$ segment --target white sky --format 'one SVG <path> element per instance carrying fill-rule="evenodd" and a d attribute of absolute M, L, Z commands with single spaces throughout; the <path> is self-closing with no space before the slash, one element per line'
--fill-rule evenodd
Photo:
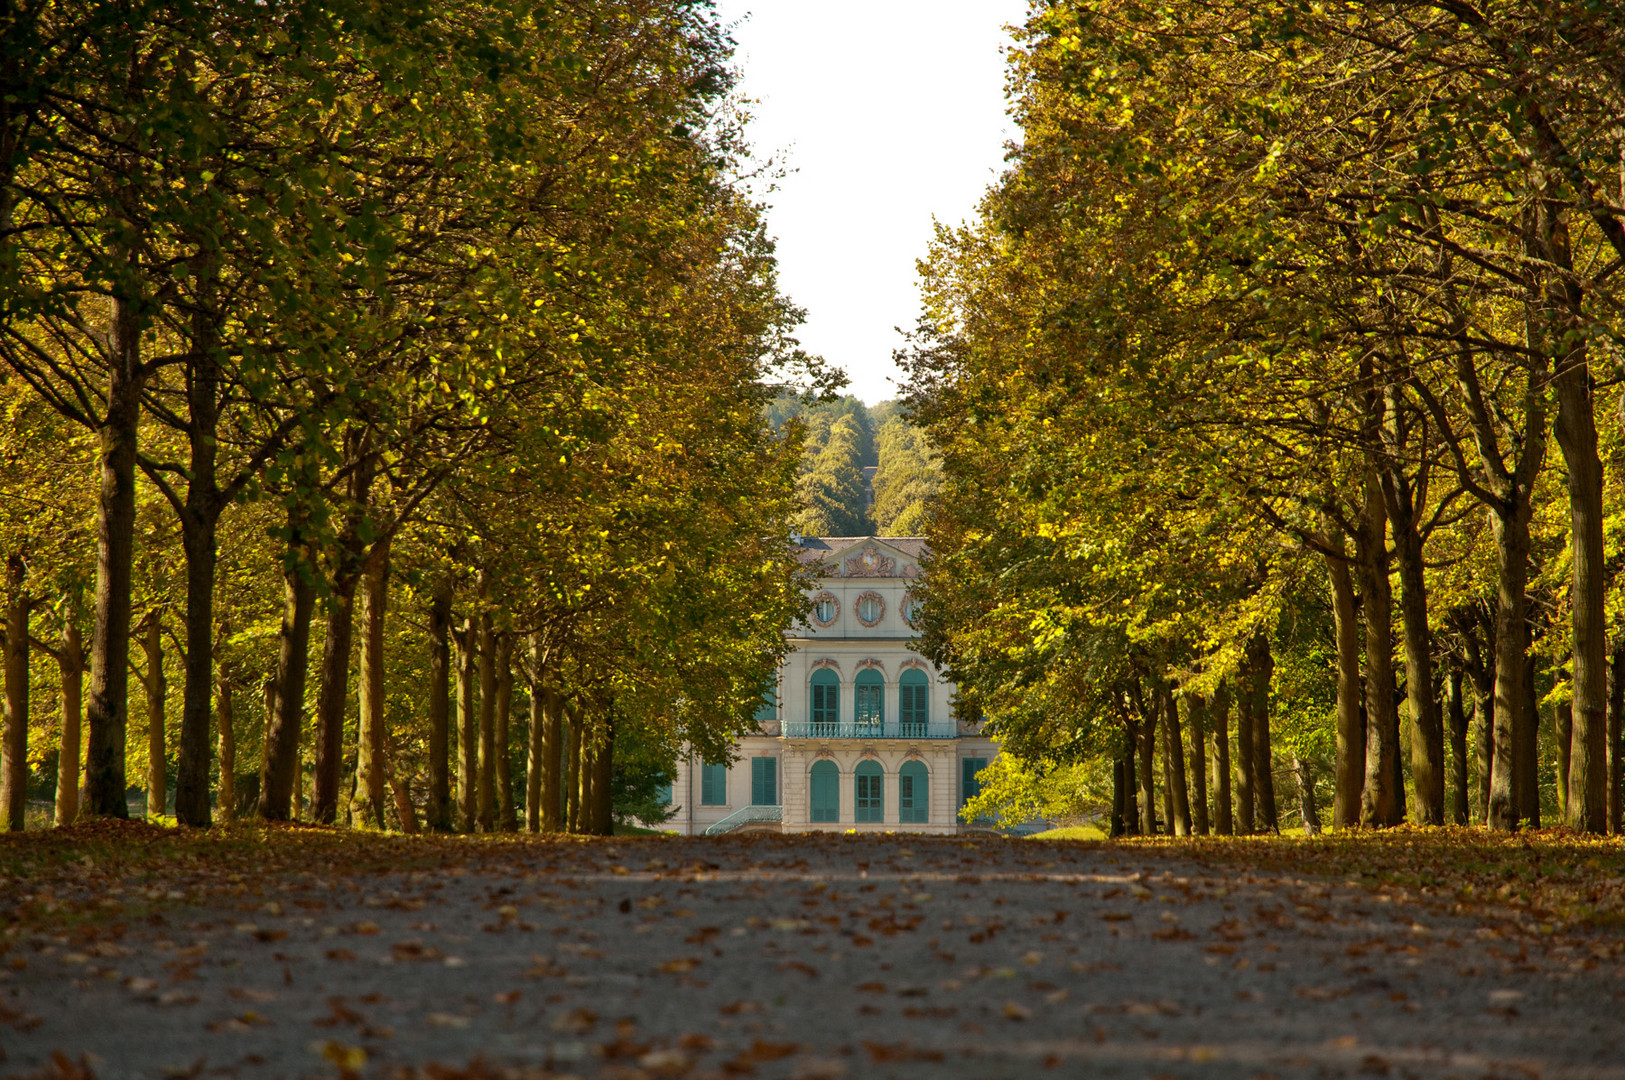
<path fill-rule="evenodd" d="M 1001 168 L 1005 142 L 1015 136 L 1015 125 L 1005 114 L 1003 49 L 1010 37 L 1003 27 L 1024 20 L 1026 0 L 717 0 L 719 15 L 733 28 L 744 95 L 756 100 L 749 132 L 759 160 L 771 157 L 793 169 L 769 195 L 769 230 L 777 237 L 781 289 L 808 314 L 799 336 L 805 346 L 849 374 L 851 391 L 870 404 L 895 396 L 901 375 L 890 358 L 903 341 L 894 328 L 912 329 L 919 311 L 915 261 L 925 255 L 934 218 L 953 225 L 971 216 L 982 193 Z"/>

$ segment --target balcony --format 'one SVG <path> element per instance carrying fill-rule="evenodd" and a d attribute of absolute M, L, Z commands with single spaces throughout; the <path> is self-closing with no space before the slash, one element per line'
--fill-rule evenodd
<path fill-rule="evenodd" d="M 953 720 L 941 722 L 835 722 L 785 721 L 780 726 L 783 738 L 843 739 L 887 739 L 908 740 L 931 739 L 951 739 L 959 737 L 958 724 Z"/>

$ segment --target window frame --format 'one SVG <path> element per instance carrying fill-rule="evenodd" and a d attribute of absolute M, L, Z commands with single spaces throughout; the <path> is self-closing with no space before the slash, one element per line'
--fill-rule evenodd
<path fill-rule="evenodd" d="M 884 823 L 884 771 L 878 762 L 865 759 L 854 768 L 854 823 Z"/>
<path fill-rule="evenodd" d="M 916 668 L 910 668 L 903 671 L 899 678 L 899 716 L 900 732 L 903 737 L 924 737 L 929 727 L 930 709 L 930 681 L 928 675 Z"/>
<path fill-rule="evenodd" d="M 813 672 L 809 680 L 809 701 L 808 720 L 816 729 L 832 730 L 839 723 L 841 682 L 838 674 L 829 668 L 821 668 Z"/>
<path fill-rule="evenodd" d="M 883 674 L 873 668 L 865 668 L 857 673 L 854 680 L 854 724 L 860 733 L 877 733 L 883 729 L 885 721 L 885 680 Z"/>

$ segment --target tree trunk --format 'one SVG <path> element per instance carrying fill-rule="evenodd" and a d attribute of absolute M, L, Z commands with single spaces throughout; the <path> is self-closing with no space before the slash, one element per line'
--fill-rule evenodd
<path fill-rule="evenodd" d="M 1540 828 L 1539 756 L 1538 737 L 1539 717 L 1536 684 L 1537 670 L 1533 650 L 1533 627 L 1526 624 L 1525 634 L 1524 699 L 1527 704 L 1529 720 L 1519 737 L 1517 770 L 1518 800 L 1523 820 L 1532 828 Z"/>
<path fill-rule="evenodd" d="M 86 715 L 87 741 L 85 811 L 96 816 L 128 817 L 125 753 L 127 733 L 133 539 L 136 514 L 135 481 L 141 396 L 147 376 L 140 359 L 140 323 L 136 305 L 127 297 L 114 297 L 109 346 L 112 361 L 105 419 L 99 431 L 100 478 L 94 627 L 91 642 L 91 687 Z"/>
<path fill-rule="evenodd" d="M 1124 816 L 1124 832 L 1129 835 L 1141 834 L 1140 801 L 1137 789 L 1137 771 L 1135 765 L 1136 746 L 1135 729 L 1131 724 L 1125 724 L 1123 770 L 1125 799 Z"/>
<path fill-rule="evenodd" d="M 361 641 L 359 693 L 358 746 L 356 769 L 356 786 L 375 825 L 381 829 L 385 827 L 386 748 L 384 673 L 384 654 L 390 545 L 387 539 L 376 543 L 364 567 L 361 585 Z"/>
<path fill-rule="evenodd" d="M 1584 334 L 1578 333 L 1580 300 L 1578 287 L 1567 281 L 1552 284 L 1563 311 L 1574 314 L 1559 327 L 1567 351 L 1555 368 L 1553 386 L 1558 407 L 1553 430 L 1567 466 L 1570 517 L 1572 666 L 1572 751 L 1567 775 L 1566 822 L 1571 828 L 1592 833 L 1605 832 L 1607 816 L 1607 685 L 1606 680 L 1607 624 L 1604 605 L 1608 571 L 1604 559 L 1602 472 L 1598 452 L 1590 369 Z M 1550 234 L 1559 266 L 1570 263 L 1567 225 L 1558 218 Z"/>
<path fill-rule="evenodd" d="M 381 730 L 382 751 L 380 768 L 393 794 L 397 819 L 402 832 L 407 835 L 417 835 L 420 829 L 416 811 L 411 799 L 409 787 L 406 779 L 402 777 L 392 761 L 395 755 L 394 742 L 386 730 Z"/>
<path fill-rule="evenodd" d="M 149 764 L 147 786 L 147 817 L 152 818 L 162 817 L 167 811 L 167 756 L 166 715 L 167 681 L 165 676 L 161 634 L 162 629 L 159 614 L 155 611 L 145 620 L 142 646 L 147 667 L 145 678 Z"/>
<path fill-rule="evenodd" d="M 450 699 L 452 612 L 452 590 L 449 582 L 443 579 L 436 583 L 431 599 L 429 625 L 430 651 L 428 701 L 429 739 L 429 788 L 426 823 L 429 830 L 450 832 L 453 826 L 450 777 Z"/>
<path fill-rule="evenodd" d="M 1318 835 L 1321 831 L 1318 816 L 1318 809 L 1314 785 L 1314 776 L 1310 762 L 1294 754 L 1294 767 L 1300 793 L 1300 814 L 1305 834 L 1311 836 Z"/>
<path fill-rule="evenodd" d="M 1361 800 L 1360 823 L 1368 828 L 1397 825 L 1401 819 L 1397 789 L 1392 781 L 1398 746 L 1398 719 L 1395 701 L 1395 679 L 1392 664 L 1392 603 L 1386 543 L 1386 517 L 1379 479 L 1374 469 L 1368 469 L 1365 484 L 1365 504 L 1361 531 L 1357 538 L 1358 569 L 1365 610 L 1366 644 L 1366 746 L 1365 775 Z"/>
<path fill-rule="evenodd" d="M 510 737 L 513 682 L 512 659 L 514 640 L 511 634 L 503 633 L 495 642 L 496 663 L 495 682 L 495 725 L 496 811 L 497 827 L 504 832 L 517 832 L 517 820 L 512 786 Z"/>
<path fill-rule="evenodd" d="M 563 751 L 563 722 L 564 704 L 562 696 L 545 686 L 542 680 L 543 672 L 538 654 L 540 646 L 536 643 L 533 647 L 531 695 L 532 704 L 531 753 L 527 790 L 527 814 L 531 831 L 556 832 L 560 830 L 562 802 L 561 779 L 561 755 Z"/>
<path fill-rule="evenodd" d="M 256 802 L 258 802 L 259 794 L 267 790 L 269 771 L 269 762 L 272 745 L 272 735 L 277 709 L 277 688 L 274 674 L 266 677 L 262 686 L 264 710 L 264 721 L 260 733 L 259 756 L 259 772 Z"/>
<path fill-rule="evenodd" d="M 259 815 L 268 820 L 296 820 L 302 783 L 300 745 L 303 723 L 303 709 L 308 671 L 309 638 L 315 599 L 313 553 L 308 544 L 302 519 L 290 520 L 290 547 L 285 575 L 285 597 L 275 689 L 275 712 L 264 754 L 266 775 L 260 791 Z"/>
<path fill-rule="evenodd" d="M 1213 743 L 1212 767 L 1215 816 L 1215 830 L 1220 835 L 1234 835 L 1235 829 L 1231 792 L 1231 770 L 1229 736 L 1230 697 L 1227 683 L 1221 681 L 1215 691 L 1210 715 Z"/>
<path fill-rule="evenodd" d="M 1566 821 L 1569 817 L 1570 787 L 1574 720 L 1571 702 L 1556 702 L 1553 709 L 1553 732 L 1556 757 L 1556 775 L 1555 792 L 1558 815 Z"/>
<path fill-rule="evenodd" d="M 1609 777 L 1608 820 L 1609 833 L 1617 835 L 1625 830 L 1625 821 L 1622 817 L 1622 798 L 1625 794 L 1625 740 L 1625 726 L 1622 722 L 1622 716 L 1625 712 L 1625 636 L 1615 645 L 1611 658 L 1611 679 L 1608 722 L 1608 773 Z"/>
<path fill-rule="evenodd" d="M 82 763 L 81 733 L 82 715 L 82 683 L 84 660 L 81 636 L 71 611 L 64 620 L 59 665 L 61 684 L 61 718 L 62 726 L 55 813 L 55 823 L 60 826 L 72 824 L 78 816 Z"/>
<path fill-rule="evenodd" d="M 477 633 L 473 619 L 465 618 L 462 627 L 453 634 L 456 657 L 456 689 L 458 724 L 458 830 L 465 833 L 474 832 L 477 821 L 476 777 L 478 765 L 478 748 L 479 722 L 475 709 L 475 694 Z"/>
<path fill-rule="evenodd" d="M 1444 756 L 1443 721 L 1434 685 L 1431 632 L 1429 627 L 1422 541 L 1417 525 L 1417 509 L 1406 478 L 1396 470 L 1390 470 L 1384 478 L 1385 498 L 1393 533 L 1395 561 L 1400 579 L 1400 601 L 1407 697 L 1410 708 L 1410 755 L 1417 824 L 1438 826 L 1444 824 Z"/>
<path fill-rule="evenodd" d="M 615 740 L 615 725 L 612 717 L 604 724 L 604 730 L 596 741 L 592 789 L 593 799 L 593 835 L 612 836 L 614 831 L 613 806 L 613 756 Z"/>
<path fill-rule="evenodd" d="M 1143 836 L 1157 835 L 1156 816 L 1154 759 L 1154 749 L 1156 726 L 1154 713 L 1149 713 L 1142 708 L 1136 728 L 1136 735 L 1140 759 L 1138 769 L 1139 791 L 1140 831 Z"/>
<path fill-rule="evenodd" d="M 1249 684 L 1253 700 L 1254 774 L 1255 791 L 1259 809 L 1259 829 L 1279 834 L 1279 821 L 1273 781 L 1273 750 L 1270 723 L 1270 693 L 1274 664 L 1267 635 L 1260 632 L 1255 634 L 1248 647 Z"/>
<path fill-rule="evenodd" d="M 218 755 L 219 759 L 218 814 L 221 821 L 229 822 L 234 818 L 237 797 L 235 783 L 236 758 L 232 672 L 230 661 L 223 653 L 223 639 L 218 647 L 222 654 L 215 657 L 214 674 L 217 682 L 215 717 L 217 723 Z"/>
<path fill-rule="evenodd" d="M 29 719 L 29 643 L 31 599 L 25 589 L 26 565 L 20 553 L 13 553 L 8 560 L 4 654 L 4 704 L 3 731 L 0 735 L 0 806 L 4 809 L 7 831 L 22 831 L 25 827 L 28 771 L 27 754 Z"/>
<path fill-rule="evenodd" d="M 1176 836 L 1188 836 L 1192 834 L 1192 819 L 1184 754 L 1184 745 L 1177 703 L 1169 683 L 1160 682 L 1157 693 L 1163 718 L 1166 781 L 1171 790 L 1172 813 L 1169 827 Z"/>
<path fill-rule="evenodd" d="M 1125 810 L 1127 803 L 1125 764 L 1122 758 L 1113 759 L 1113 795 L 1109 834 L 1110 838 L 1116 838 L 1125 834 Z"/>
<path fill-rule="evenodd" d="M 343 768 L 344 722 L 348 698 L 348 681 L 354 624 L 354 600 L 360 577 L 346 572 L 331 583 L 326 603 L 326 628 L 317 703 L 312 790 L 311 820 L 319 824 L 333 824 L 336 818 Z"/>
<path fill-rule="evenodd" d="M 1190 763 L 1189 775 L 1192 787 L 1192 822 L 1195 834 L 1201 836 L 1208 835 L 1210 830 L 1206 776 L 1205 734 L 1207 705 L 1200 696 L 1192 695 L 1187 698 L 1188 708 Z"/>
<path fill-rule="evenodd" d="M 1254 698 L 1245 668 L 1237 677 L 1235 768 L 1235 829 L 1241 836 L 1255 833 L 1255 766 L 1253 716 Z"/>
<path fill-rule="evenodd" d="M 583 738 L 581 716 L 578 710 L 570 709 L 564 761 L 561 770 L 561 780 L 565 794 L 564 816 L 565 830 L 570 833 L 578 833 L 580 829 L 580 782 Z"/>
<path fill-rule="evenodd" d="M 480 699 L 479 705 L 478 782 L 477 814 L 479 831 L 486 833 L 494 831 L 495 815 L 496 742 L 495 737 L 496 687 L 496 662 L 491 615 L 488 610 L 481 612 L 478 622 L 478 672 Z M 482 587 L 482 601 L 487 598 Z"/>
<path fill-rule="evenodd" d="M 1464 673 L 1458 665 L 1451 664 L 1448 675 L 1448 715 L 1450 732 L 1452 787 L 1451 822 L 1457 825 L 1467 825 L 1469 820 L 1468 722 L 1463 692 Z"/>
<path fill-rule="evenodd" d="M 1335 830 L 1358 827 L 1365 772 L 1366 744 L 1360 664 L 1359 623 L 1355 591 L 1349 566 L 1345 559 L 1326 556 L 1325 562 L 1330 580 L 1337 656 L 1337 701 L 1336 754 L 1332 822 Z M 1342 537 L 1338 535 L 1338 548 L 1342 547 Z"/>
<path fill-rule="evenodd" d="M 210 737 L 214 725 L 211 706 L 216 687 L 214 672 L 214 594 L 218 560 L 217 526 L 226 502 L 219 488 L 217 475 L 220 378 L 218 346 L 219 325 L 215 309 L 215 278 L 211 259 L 204 257 L 194 279 L 200 290 L 193 316 L 193 339 L 186 368 L 187 430 L 190 457 L 185 504 L 178 507 L 187 584 L 182 712 L 178 751 L 176 817 L 181 825 L 207 827 L 210 823 Z"/>
<path fill-rule="evenodd" d="M 1529 665 L 1526 652 L 1526 596 L 1529 549 L 1529 514 L 1526 507 L 1522 513 L 1491 513 L 1491 523 L 1496 535 L 1498 566 L 1495 661 L 1496 675 L 1493 713 L 1493 746 L 1492 775 L 1487 817 L 1490 826 L 1505 832 L 1516 829 L 1527 808 L 1519 804 L 1523 787 L 1520 750 L 1526 730 L 1532 727 L 1531 703 L 1525 692 Z"/>

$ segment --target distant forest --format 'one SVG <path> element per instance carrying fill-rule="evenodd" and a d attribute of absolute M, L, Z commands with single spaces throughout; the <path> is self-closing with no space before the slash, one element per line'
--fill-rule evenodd
<path fill-rule="evenodd" d="M 871 408 L 852 395 L 808 406 L 800 397 L 784 396 L 767 406 L 767 416 L 776 432 L 795 420 L 804 425 L 804 449 L 795 493 L 802 508 L 790 521 L 799 534 L 812 536 L 921 535 L 925 530 L 926 502 L 938 491 L 941 463 L 923 435 L 904 418 L 896 401 L 884 401 Z"/>

